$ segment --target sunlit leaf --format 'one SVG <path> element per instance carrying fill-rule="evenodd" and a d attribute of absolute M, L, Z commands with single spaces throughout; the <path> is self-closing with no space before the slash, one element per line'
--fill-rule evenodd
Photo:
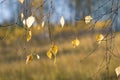
<path fill-rule="evenodd" d="M 97 42 L 98 41 L 103 40 L 104 37 L 103 34 L 98 34 L 96 37 Z"/>
<path fill-rule="evenodd" d="M 31 30 L 29 30 L 27 36 L 27 42 L 30 41 L 31 37 L 32 39 L 32 34 Z"/>
<path fill-rule="evenodd" d="M 120 74 L 120 66 L 116 68 L 115 71 L 117 75 L 117 78 Z"/>
<path fill-rule="evenodd" d="M 58 48 L 57 45 L 52 45 L 51 50 L 54 56 L 56 56 L 57 52 L 58 52 Z"/>
<path fill-rule="evenodd" d="M 19 0 L 20 3 L 23 4 L 24 0 Z"/>
<path fill-rule="evenodd" d="M 56 57 L 58 50 L 58 46 L 54 44 L 53 44 L 47 53 L 48 58 L 51 59 L 52 59 L 52 56 L 54 56 L 54 64 L 56 64 Z"/>
<path fill-rule="evenodd" d="M 96 39 L 99 45 L 101 42 L 104 38 L 103 34 L 98 34 L 96 37 Z"/>
<path fill-rule="evenodd" d="M 37 59 L 40 59 L 40 57 L 37 53 L 36 57 L 37 55 Z"/>
<path fill-rule="evenodd" d="M 26 23 L 26 22 L 24 18 L 23 23 L 25 27 Z"/>
<path fill-rule="evenodd" d="M 28 55 L 26 60 L 26 64 L 31 63 L 29 62 L 33 61 L 33 55 L 31 54 L 29 55 Z"/>
<path fill-rule="evenodd" d="M 90 23 L 93 18 L 90 16 L 86 16 L 85 18 L 85 22 L 86 24 Z"/>
<path fill-rule="evenodd" d="M 45 26 L 45 22 L 43 20 L 42 23 L 42 28 Z"/>
<path fill-rule="evenodd" d="M 47 55 L 50 60 L 51 58 L 52 60 L 52 54 L 50 50 L 47 52 Z"/>
<path fill-rule="evenodd" d="M 77 38 L 76 39 L 72 41 L 72 44 L 75 49 L 78 45 L 79 47 L 80 42 Z"/>
<path fill-rule="evenodd" d="M 65 22 L 63 15 L 60 19 L 60 23 L 63 29 Z"/>
<path fill-rule="evenodd" d="M 29 29 L 33 24 L 35 20 L 36 19 L 32 16 L 31 16 L 27 18 L 26 23 L 26 24 Z"/>

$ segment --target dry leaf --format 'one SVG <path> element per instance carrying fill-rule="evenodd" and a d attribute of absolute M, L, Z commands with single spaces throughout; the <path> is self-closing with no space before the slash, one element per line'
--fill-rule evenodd
<path fill-rule="evenodd" d="M 42 21 L 42 29 L 44 27 L 45 23 L 46 22 Z"/>
<path fill-rule="evenodd" d="M 116 68 L 115 71 L 117 75 L 117 78 L 120 74 L 120 66 Z"/>
<path fill-rule="evenodd" d="M 80 42 L 77 38 L 76 39 L 72 41 L 72 44 L 75 49 L 78 45 L 79 47 Z"/>
<path fill-rule="evenodd" d="M 24 18 L 23 23 L 25 27 L 26 23 L 26 22 Z"/>
<path fill-rule="evenodd" d="M 90 16 L 86 16 L 85 18 L 85 22 L 86 24 L 90 23 L 93 18 Z"/>
<path fill-rule="evenodd" d="M 36 57 L 37 55 L 37 59 L 40 59 L 40 57 L 37 53 Z"/>
<path fill-rule="evenodd" d="M 103 34 L 98 34 L 96 37 L 96 41 L 97 41 L 99 45 L 101 42 L 104 38 Z"/>
<path fill-rule="evenodd" d="M 58 52 L 58 48 L 57 45 L 52 45 L 51 50 L 54 56 L 56 56 L 57 52 Z"/>
<path fill-rule="evenodd" d="M 58 51 L 58 49 L 57 45 L 53 44 L 47 53 L 48 58 L 51 59 L 52 59 L 52 56 L 54 56 L 54 64 L 56 64 L 56 55 Z"/>
<path fill-rule="evenodd" d="M 29 62 L 33 61 L 33 55 L 31 54 L 29 55 L 28 55 L 26 60 L 26 64 L 31 63 Z"/>
<path fill-rule="evenodd" d="M 51 58 L 52 60 L 52 54 L 50 50 L 47 52 L 47 55 L 50 60 Z"/>
<path fill-rule="evenodd" d="M 26 23 L 27 27 L 30 28 L 34 22 L 35 20 L 36 19 L 32 16 L 31 16 L 27 18 Z"/>
<path fill-rule="evenodd" d="M 63 29 L 65 22 L 63 15 L 60 19 L 60 23 Z"/>
<path fill-rule="evenodd" d="M 19 0 L 20 3 L 23 4 L 24 0 Z"/>

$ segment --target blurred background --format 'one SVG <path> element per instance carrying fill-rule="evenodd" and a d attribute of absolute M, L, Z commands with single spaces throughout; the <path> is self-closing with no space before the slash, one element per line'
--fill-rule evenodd
<path fill-rule="evenodd" d="M 119 51 L 120 45 L 119 41 L 120 41 L 119 27 L 120 23 L 120 0 L 24 0 L 23 4 L 18 1 L 20 0 L 0 0 L 0 80 L 119 80 L 115 72 L 115 68 L 120 65 L 120 55 Z M 26 31 L 22 22 L 20 15 L 22 12 L 26 19 L 31 15 L 35 16 L 35 21 L 31 28 L 32 34 L 32 38 L 28 43 L 26 40 Z M 51 46 L 51 42 L 49 37 L 49 33 L 48 26 L 52 27 L 51 28 L 52 39 L 58 47 L 57 61 L 55 66 L 53 60 L 47 59 L 49 58 L 45 55 Z M 103 40 L 101 44 L 96 43 L 96 35 L 99 34 L 107 35 L 106 40 Z M 72 45 L 72 41 L 77 37 L 80 41 L 80 45 L 74 49 Z M 26 59 L 28 54 L 33 54 L 34 60 L 30 64 L 26 64 Z M 92 16 L 93 19 L 91 23 L 87 24 L 85 23 L 84 18 L 89 15 Z M 61 28 L 59 21 L 62 15 L 65 20 L 65 24 L 63 28 Z M 108 54 L 111 57 L 107 58 L 110 59 L 108 63 L 106 63 L 106 48 L 109 49 Z M 42 21 L 46 21 L 44 27 L 41 27 Z M 41 59 L 37 59 L 36 55 L 39 55 Z M 51 25 L 47 23 L 49 21 Z M 107 40 L 107 46 L 105 45 Z M 109 70 L 105 69 L 109 67 Z"/>

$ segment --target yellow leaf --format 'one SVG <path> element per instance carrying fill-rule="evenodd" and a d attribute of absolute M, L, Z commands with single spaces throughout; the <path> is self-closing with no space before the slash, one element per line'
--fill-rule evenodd
<path fill-rule="evenodd" d="M 32 37 L 32 33 L 30 29 L 27 36 L 27 42 L 30 41 L 31 37 Z"/>
<path fill-rule="evenodd" d="M 65 22 L 63 15 L 60 19 L 60 23 L 63 29 Z"/>
<path fill-rule="evenodd" d="M 79 47 L 80 42 L 77 38 L 76 39 L 72 41 L 72 44 L 75 49 L 78 45 Z"/>
<path fill-rule="evenodd" d="M 26 20 L 24 18 L 23 23 L 25 27 L 26 24 Z"/>
<path fill-rule="evenodd" d="M 104 38 L 105 37 L 101 34 L 98 34 L 96 37 L 96 41 L 97 41 L 99 45 L 101 42 Z"/>
<path fill-rule="evenodd" d="M 85 18 L 85 22 L 86 24 L 90 23 L 93 18 L 90 16 L 86 16 Z"/>
<path fill-rule="evenodd" d="M 23 4 L 24 0 L 19 0 L 20 3 Z"/>
<path fill-rule="evenodd" d="M 52 54 L 50 50 L 47 52 L 47 55 L 50 60 L 51 58 L 52 60 Z"/>
<path fill-rule="evenodd" d="M 47 53 L 48 58 L 51 59 L 52 59 L 52 56 L 54 56 L 54 64 L 56 64 L 56 55 L 58 51 L 58 49 L 57 45 L 53 44 Z"/>
<path fill-rule="evenodd" d="M 40 57 L 37 53 L 36 57 L 37 55 L 37 59 L 40 59 Z"/>
<path fill-rule="evenodd" d="M 104 36 L 102 34 L 98 34 L 96 37 L 96 40 L 99 41 L 103 40 Z"/>
<path fill-rule="evenodd" d="M 117 78 L 120 74 L 120 66 L 116 68 L 115 71 L 117 75 Z"/>
<path fill-rule="evenodd" d="M 27 56 L 26 63 L 27 64 L 32 61 L 33 61 L 33 55 L 31 54 Z"/>
<path fill-rule="evenodd" d="M 58 52 L 58 48 L 57 45 L 52 45 L 51 50 L 54 56 L 56 56 L 57 52 Z"/>
<path fill-rule="evenodd" d="M 46 22 L 42 21 L 42 29 L 44 27 L 45 23 Z"/>

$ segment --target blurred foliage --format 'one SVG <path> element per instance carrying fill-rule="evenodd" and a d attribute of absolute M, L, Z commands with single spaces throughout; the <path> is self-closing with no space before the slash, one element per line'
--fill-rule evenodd
<path fill-rule="evenodd" d="M 7 44 L 9 44 L 13 42 L 22 38 L 23 38 L 24 34 L 25 34 L 25 30 L 23 28 L 12 26 L 14 27 L 7 27 L 3 28 L 5 27 L 1 28 L 0 29 L 0 36 L 1 40 Z"/>
<path fill-rule="evenodd" d="M 74 26 L 69 25 L 71 24 L 66 24 L 62 29 L 60 25 L 59 25 L 55 27 L 53 25 L 52 28 L 52 35 L 54 38 L 56 45 L 58 45 L 59 49 L 57 59 L 56 65 L 54 65 L 52 61 L 47 58 L 46 53 L 50 47 L 51 46 L 50 41 L 48 35 L 49 35 L 47 26 L 43 27 L 43 28 L 39 25 L 37 25 L 31 28 L 31 30 L 33 34 L 32 38 L 29 43 L 26 40 L 26 30 L 23 28 L 16 26 L 0 28 L 0 38 L 1 36 L 0 44 L 0 66 L 1 64 L 0 73 L 0 80 L 50 80 L 91 80 L 95 79 L 100 80 L 105 80 L 106 78 L 105 73 L 105 69 L 103 68 L 100 72 L 96 73 L 101 66 L 99 66 L 104 56 L 105 46 L 104 42 L 102 43 L 101 44 L 99 49 L 92 55 L 88 58 L 82 61 L 81 63 L 80 61 L 93 50 L 94 50 L 95 45 L 96 37 L 97 32 L 101 31 L 103 29 L 99 28 L 95 28 L 96 33 L 92 34 L 88 29 L 89 29 L 89 25 L 88 24 L 86 25 L 84 21 L 80 21 Z M 111 80 L 113 80 L 117 79 L 114 70 L 115 67 L 118 66 L 119 61 L 120 60 L 113 57 L 112 61 L 111 59 L 110 74 Z M 32 53 L 35 58 L 34 59 L 32 63 L 26 65 L 24 61 L 28 58 L 25 56 Z M 71 41 L 77 37 L 80 41 L 80 43 L 79 47 L 73 48 Z M 119 34 L 115 40 L 115 44 L 117 44 L 118 49 L 120 44 L 118 44 L 120 39 Z M 41 58 L 38 60 L 36 56 L 36 54 L 40 55 Z M 100 24 L 100 28 L 101 26 L 103 24 Z M 96 27 L 98 26 L 99 27 L 99 23 Z M 104 26 L 104 22 L 100 22 L 103 23 Z M 88 30 L 88 32 L 85 31 Z"/>
<path fill-rule="evenodd" d="M 58 40 L 56 44 L 60 45 L 59 46 L 59 52 L 57 58 L 57 66 L 53 65 L 53 62 L 48 59 L 46 55 L 46 51 L 48 50 L 50 45 L 47 44 L 43 46 L 44 45 L 37 44 L 30 47 L 28 45 L 27 49 L 28 48 L 27 52 L 31 53 L 31 50 L 37 54 L 38 54 L 42 57 L 41 58 L 40 60 L 34 59 L 33 62 L 27 65 L 25 64 L 26 56 L 25 50 L 23 50 L 25 45 L 22 46 L 21 44 L 19 45 L 11 46 L 0 46 L 0 49 L 3 47 L 2 50 L 0 50 L 0 67 L 0 80 L 41 80 L 94 80 L 106 80 L 105 69 L 106 68 L 103 68 L 98 72 L 97 73 L 98 69 L 102 67 L 101 64 L 103 62 L 105 50 L 105 45 L 103 41 L 101 44 L 94 54 L 89 57 L 81 62 L 80 61 L 94 49 L 94 41 L 93 41 L 96 37 L 92 33 L 92 36 L 89 34 L 85 35 L 80 37 L 81 42 L 79 47 L 73 49 L 71 42 L 72 41 L 68 38 L 66 42 L 66 38 L 62 38 L 62 43 Z M 119 65 L 119 61 L 120 61 L 118 58 L 112 57 L 110 68 L 110 80 L 117 80 L 117 77 L 114 71 L 115 68 Z M 118 49 L 119 49 L 120 45 L 119 42 L 120 38 L 120 34 L 118 34 L 115 39 L 115 44 Z M 48 40 L 44 40 L 45 43 Z M 17 47 L 17 52 L 16 50 Z M 105 64 L 104 62 L 103 64 Z M 7 52 L 4 52 L 5 51 Z M 20 55 L 21 54 L 23 55 Z"/>
<path fill-rule="evenodd" d="M 77 36 L 75 35 L 78 35 L 83 32 L 85 34 L 88 29 L 89 32 L 89 28 L 92 26 L 94 26 L 93 24 L 86 25 L 84 21 L 79 21 L 81 22 L 77 22 L 75 26 L 71 26 L 70 24 L 66 24 L 65 27 L 61 28 L 59 24 L 57 27 L 53 27 L 53 31 L 52 32 L 54 37 L 58 37 L 57 38 L 61 36 L 62 37 L 70 37 L 70 36 L 67 35 L 71 35 L 71 37 L 75 37 Z M 27 31 L 23 28 L 18 26 L 13 26 L 11 27 L 1 27 L 0 30 L 0 41 L 1 39 L 4 43 L 9 44 L 14 43 L 14 41 L 21 40 L 25 40 L 26 38 Z M 42 36 L 47 36 L 48 34 L 47 30 L 47 26 L 46 26 L 42 28 L 39 24 L 37 25 L 36 25 L 31 28 L 32 32 L 33 38 Z M 102 22 L 97 22 L 95 26 L 94 28 L 96 31 L 99 30 L 97 31 L 104 30 L 106 27 L 107 29 L 110 24 L 110 21 L 100 21 Z"/>

